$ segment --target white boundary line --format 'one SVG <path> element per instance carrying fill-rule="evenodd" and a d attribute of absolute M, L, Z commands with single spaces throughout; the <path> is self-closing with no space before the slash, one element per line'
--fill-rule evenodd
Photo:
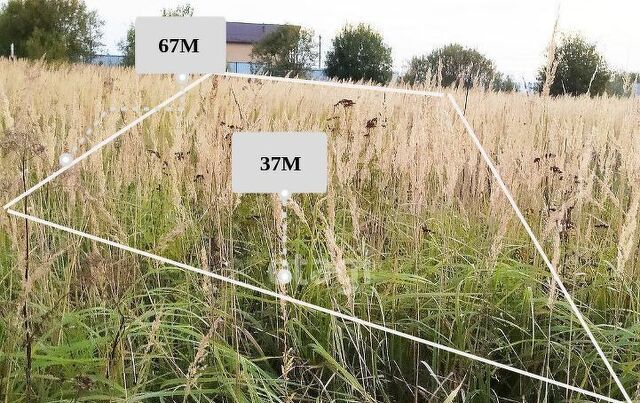
<path fill-rule="evenodd" d="M 4 209 L 10 214 L 44 225 L 64 231 L 169 264 L 223 281 L 333 316 L 392 334 L 439 349 L 551 384 L 611 402 L 621 402 L 609 397 L 548 378 L 433 342 L 351 316 L 268 290 L 177 262 L 67 227 L 9 209 L 14 205 L 63 173 L 116 139 L 129 130 L 191 90 L 213 75 L 237 78 L 250 78 L 261 80 L 350 89 L 368 90 L 381 92 L 444 98 L 444 93 L 345 83 L 326 82 L 267 76 L 249 75 L 234 73 L 205 74 L 118 131 L 95 145 L 66 166 L 59 169 L 5 205 Z M 519 209 L 509 190 L 454 98 L 450 93 L 448 98 L 476 147 L 487 164 L 493 175 L 547 266 L 595 348 L 628 403 L 633 403 L 579 310 L 564 285 L 556 269 L 548 258 L 534 233 Z"/>
<path fill-rule="evenodd" d="M 629 396 L 589 327 L 581 312 L 577 307 L 554 266 L 543 249 L 536 236 L 520 210 L 509 189 L 503 180 L 497 169 L 485 150 L 467 119 L 452 95 L 448 93 L 448 97 L 450 101 L 465 127 L 468 134 L 491 171 L 500 188 L 508 200 L 513 210 L 525 229 L 536 249 L 543 259 L 545 263 L 570 306 L 608 370 L 628 403 L 633 403 Z"/>
<path fill-rule="evenodd" d="M 21 200 L 56 178 L 63 173 L 88 157 L 106 145 L 112 142 L 129 130 L 142 122 L 191 90 L 212 76 L 212 74 L 206 74 L 191 83 L 147 112 L 140 116 L 124 127 L 115 133 L 104 139 L 76 158 L 70 163 L 54 172 L 44 179 L 3 206 L 4 209 L 6 210 L 13 206 Z"/>
<path fill-rule="evenodd" d="M 383 86 L 365 85 L 349 83 L 342 83 L 330 81 L 320 81 L 308 80 L 284 77 L 280 77 L 256 75 L 251 75 L 236 73 L 230 73 L 220 73 L 215 75 L 236 78 L 250 78 L 263 81 L 271 81 L 307 85 L 328 87 L 337 88 L 363 90 L 380 92 L 422 96 L 431 97 L 442 98 L 446 95 L 441 92 L 422 91 L 400 88 L 387 87 Z"/>
<path fill-rule="evenodd" d="M 270 290 L 266 289 L 179 262 L 96 236 L 13 210 L 8 208 L 7 213 L 33 222 L 114 247 L 188 271 L 200 274 L 224 282 L 297 305 L 357 324 L 411 340 L 433 348 L 441 350 L 524 376 L 528 377 L 560 387 L 610 402 L 621 403 L 622 401 L 618 400 L 587 390 L 558 381 L 508 365 L 434 342 L 352 316 L 333 310 L 329 309 Z"/>

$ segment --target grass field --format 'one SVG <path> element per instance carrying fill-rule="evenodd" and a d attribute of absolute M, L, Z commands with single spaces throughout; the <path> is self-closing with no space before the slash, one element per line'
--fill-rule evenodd
<path fill-rule="evenodd" d="M 29 197 L 17 210 L 323 306 L 619 399 L 623 398 L 493 179 L 446 100 L 215 77 Z M 0 219 L 0 396 L 3 401 L 300 402 L 533 402 L 590 401 L 588 397 L 288 304 L 68 234 L 25 222 L 2 213 Z M 630 395 L 640 400 L 640 104 L 637 99 L 595 98 L 548 98 L 471 90 L 465 112 L 581 309 Z M 137 76 L 133 70 L 0 61 L 0 187 L 3 204 L 57 169 L 60 153 L 78 155 L 178 90 L 173 77 Z M 277 196 L 232 194 L 229 145 L 234 131 L 324 131 L 329 137 L 329 192 L 325 195 L 295 195 L 288 208 L 287 250 L 294 281 L 287 288 L 274 284 L 274 265 L 282 248 L 281 211 Z M 464 105 L 464 92 L 453 95 Z"/>

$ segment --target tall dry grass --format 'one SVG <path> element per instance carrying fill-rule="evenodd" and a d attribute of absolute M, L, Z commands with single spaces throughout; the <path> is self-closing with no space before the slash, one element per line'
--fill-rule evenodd
<path fill-rule="evenodd" d="M 568 309 L 556 296 L 549 305 L 550 278 L 449 105 L 444 100 L 238 79 L 213 78 L 187 95 L 170 111 L 161 112 L 31 196 L 26 207 L 34 215 L 272 289 L 273 262 L 279 259 L 282 238 L 279 205 L 268 197 L 231 193 L 230 146 L 234 131 L 325 131 L 329 137 L 329 191 L 325 196 L 296 195 L 288 209 L 287 249 L 295 279 L 287 292 L 305 300 L 350 313 L 446 344 L 607 394 L 619 395 Z M 552 394 L 554 400 L 582 398 L 540 384 L 360 328 L 273 301 L 84 240 L 32 226 L 29 234 L 31 278 L 23 282 L 25 231 L 18 221 L 0 214 L 0 242 L 7 251 L 1 259 L 0 394 L 8 401 L 23 399 L 25 386 L 21 302 L 28 301 L 34 324 L 34 375 L 29 385 L 41 399 L 231 401 L 440 401 L 455 390 L 461 400 L 482 401 L 500 398 L 533 401 Z M 473 91 L 469 95 L 466 114 L 587 316 L 630 391 L 638 384 L 639 290 L 638 209 L 640 189 L 639 104 L 635 99 L 543 97 Z M 0 184 L 5 201 L 22 191 L 20 158 L 28 154 L 26 175 L 30 186 L 56 169 L 61 152 L 79 153 L 178 90 L 171 77 L 138 77 L 132 70 L 86 66 L 57 66 L 2 60 L 0 64 Z"/>

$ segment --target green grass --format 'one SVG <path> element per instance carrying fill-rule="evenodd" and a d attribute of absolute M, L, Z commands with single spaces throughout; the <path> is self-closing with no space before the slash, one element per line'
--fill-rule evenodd
<path fill-rule="evenodd" d="M 280 304 L 267 297 L 216 282 L 207 287 L 202 277 L 48 229 L 32 228 L 34 265 L 55 256 L 29 300 L 33 337 L 33 393 L 47 401 L 285 401 L 287 395 L 295 401 L 413 401 L 417 390 L 419 401 L 441 401 L 463 383 L 455 399 L 469 401 L 540 401 L 580 401 L 585 397 L 483 365 L 297 307 L 288 306 L 288 321 L 282 321 Z M 353 242 L 347 206 L 337 207 L 338 234 L 355 287 L 353 311 L 336 283 L 318 221 L 303 222 L 290 213 L 289 252 L 300 259 L 290 293 L 296 298 L 341 311 L 415 335 L 618 398 L 620 394 L 566 303 L 559 299 L 549 308 L 547 291 L 550 278 L 523 234 L 515 232 L 509 236 L 495 266 L 489 267 L 486 257 L 490 244 L 491 223 L 445 211 L 420 218 L 386 209 L 383 238 L 376 246 Z M 197 266 L 201 248 L 213 251 L 216 238 L 233 247 L 233 260 L 227 267 L 214 270 L 266 288 L 274 288 L 270 268 L 270 250 L 276 241 L 267 239 L 272 227 L 268 197 L 245 197 L 232 212 L 219 212 L 222 225 L 216 227 L 214 217 L 195 202 L 188 211 L 186 230 L 159 249 L 156 244 L 184 218 L 168 201 L 170 196 L 160 190 L 138 202 L 131 187 L 124 187 L 114 208 L 112 224 L 103 222 L 106 234 L 117 222 L 130 245 Z M 595 333 L 629 390 L 633 390 L 638 378 L 640 330 L 638 283 L 617 283 L 606 268 L 614 255 L 566 244 L 564 252 L 584 255 L 585 264 L 564 270 L 585 275 L 567 277 L 567 285 L 594 326 Z M 0 365 L 2 392 L 6 401 L 24 401 L 24 358 L 19 310 L 20 280 L 14 251 L 1 258 L 2 306 Z M 37 215 L 79 228 L 89 219 L 81 206 L 62 208 L 66 201 L 50 195 Z M 285 383 L 281 375 L 285 337 L 294 363 Z M 192 380 L 188 375 L 201 341 L 208 334 L 204 357 L 195 366 Z M 416 243 L 412 229 L 419 222 L 428 222 L 431 230 Z M 300 197 L 304 211 L 313 211 L 317 197 Z"/>

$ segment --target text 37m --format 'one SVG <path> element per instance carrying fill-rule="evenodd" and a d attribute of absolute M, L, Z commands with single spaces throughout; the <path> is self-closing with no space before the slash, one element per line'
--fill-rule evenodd
<path fill-rule="evenodd" d="M 272 156 L 270 157 L 261 157 L 261 162 L 260 171 L 301 171 L 300 166 L 301 157 Z"/>

